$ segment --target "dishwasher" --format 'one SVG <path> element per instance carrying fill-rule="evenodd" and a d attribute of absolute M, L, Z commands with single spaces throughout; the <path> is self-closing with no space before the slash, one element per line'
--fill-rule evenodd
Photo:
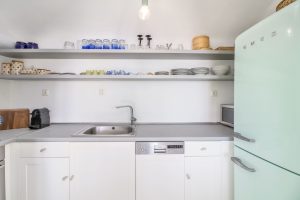
<path fill-rule="evenodd" d="M 1 148 L 0 146 L 0 200 L 5 200 L 5 160 L 4 162 L 5 154 L 5 149 L 3 145 Z"/>
<path fill-rule="evenodd" d="M 136 142 L 136 200 L 184 200 L 184 142 Z"/>

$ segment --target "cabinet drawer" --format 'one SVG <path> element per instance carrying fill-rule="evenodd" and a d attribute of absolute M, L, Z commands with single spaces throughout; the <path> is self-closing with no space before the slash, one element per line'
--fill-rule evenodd
<path fill-rule="evenodd" d="M 220 142 L 186 142 L 185 145 L 185 156 L 208 156 L 221 155 L 222 153 L 222 143 Z"/>
<path fill-rule="evenodd" d="M 35 142 L 31 143 L 18 143 L 18 152 L 19 157 L 69 157 L 69 145 L 68 143 L 58 142 L 60 143 L 54 142 Z"/>

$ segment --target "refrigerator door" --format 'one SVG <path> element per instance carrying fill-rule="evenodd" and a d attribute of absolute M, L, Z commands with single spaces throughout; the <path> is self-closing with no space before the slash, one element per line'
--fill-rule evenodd
<path fill-rule="evenodd" d="M 291 171 L 300 174 L 300 161 L 299 157 L 300 147 L 300 47 L 300 1 L 297 1 L 253 27 L 249 30 L 238 37 L 236 41 L 235 80 L 235 131 L 250 139 L 254 139 L 255 143 L 235 138 L 235 145 L 236 145 L 254 154 Z"/>
<path fill-rule="evenodd" d="M 283 169 L 273 165 L 268 162 L 261 159 L 236 147 L 235 148 L 235 158 L 239 158 L 243 164 L 250 168 L 255 169 L 255 172 L 250 172 L 244 169 L 237 165 L 234 166 L 234 170 L 235 192 L 234 199 L 237 200 L 299 200 L 300 198 L 300 176 L 294 174 Z"/>

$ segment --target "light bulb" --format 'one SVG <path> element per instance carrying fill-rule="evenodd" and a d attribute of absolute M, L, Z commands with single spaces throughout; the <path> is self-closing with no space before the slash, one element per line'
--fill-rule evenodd
<path fill-rule="evenodd" d="M 142 20 L 146 20 L 150 18 L 150 9 L 149 9 L 148 5 L 142 5 L 142 6 L 139 11 L 139 18 Z"/>

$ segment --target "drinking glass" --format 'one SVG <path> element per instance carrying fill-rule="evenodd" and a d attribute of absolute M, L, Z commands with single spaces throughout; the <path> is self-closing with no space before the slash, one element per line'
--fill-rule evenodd
<path fill-rule="evenodd" d="M 136 44 L 131 44 L 130 47 L 131 50 L 135 50 L 136 48 Z"/>
<path fill-rule="evenodd" d="M 83 39 L 82 41 L 81 48 L 84 49 L 88 49 L 89 45 L 88 40 L 87 39 Z"/>
<path fill-rule="evenodd" d="M 122 39 L 120 40 L 119 41 L 119 48 L 122 49 L 126 49 L 126 45 L 129 46 L 124 42 L 126 41 Z M 128 48 L 128 47 L 127 46 L 127 48 Z"/>
<path fill-rule="evenodd" d="M 96 47 L 96 41 L 92 39 L 88 40 L 88 43 L 89 49 L 95 49 Z"/>
<path fill-rule="evenodd" d="M 119 41 L 116 39 L 112 39 L 111 44 L 111 49 L 119 49 Z"/>
<path fill-rule="evenodd" d="M 104 39 L 103 42 L 103 49 L 110 49 L 111 48 L 111 44 L 109 39 Z"/>
<path fill-rule="evenodd" d="M 103 44 L 102 40 L 98 39 L 96 41 L 96 49 L 103 49 Z"/>
<path fill-rule="evenodd" d="M 75 49 L 75 44 L 73 42 L 67 41 L 64 43 L 64 49 Z"/>

